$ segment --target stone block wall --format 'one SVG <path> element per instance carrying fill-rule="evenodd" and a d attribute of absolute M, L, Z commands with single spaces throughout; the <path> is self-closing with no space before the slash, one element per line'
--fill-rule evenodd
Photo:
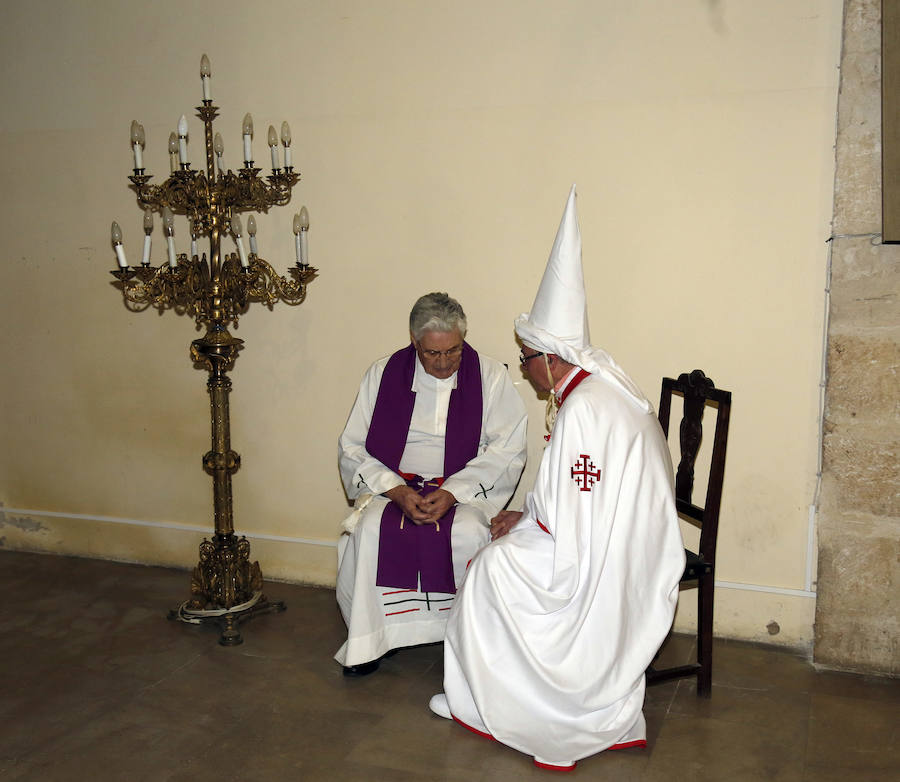
<path fill-rule="evenodd" d="M 900 245 L 881 244 L 881 0 L 846 0 L 837 127 L 835 195 L 831 271 L 822 488 L 818 522 L 819 547 L 814 661 L 826 667 L 900 675 L 900 450 Z"/>

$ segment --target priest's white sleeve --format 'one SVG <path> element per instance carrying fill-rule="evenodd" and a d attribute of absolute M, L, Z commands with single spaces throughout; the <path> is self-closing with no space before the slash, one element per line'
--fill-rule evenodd
<path fill-rule="evenodd" d="M 373 364 L 367 371 L 361 383 L 357 397 L 345 427 L 339 439 L 339 465 L 342 482 L 349 498 L 354 499 L 363 493 L 380 494 L 390 489 L 404 484 L 403 479 L 368 452 L 365 445 L 383 372 L 389 357 L 384 357 Z"/>
<path fill-rule="evenodd" d="M 483 410 L 482 429 L 478 455 L 467 463 L 466 467 L 444 481 L 443 488 L 453 494 L 458 503 L 480 506 L 487 514 L 489 518 L 501 510 L 513 494 L 525 463 L 527 447 L 526 438 L 527 413 L 521 398 L 510 379 L 508 370 L 503 364 L 480 353 L 483 396 Z"/>

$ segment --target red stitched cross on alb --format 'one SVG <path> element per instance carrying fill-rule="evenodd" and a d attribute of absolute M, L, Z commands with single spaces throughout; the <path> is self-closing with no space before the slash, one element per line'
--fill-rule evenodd
<path fill-rule="evenodd" d="M 590 492 L 596 481 L 600 479 L 601 474 L 601 470 L 595 467 L 589 455 L 585 454 L 580 454 L 579 459 L 571 469 L 571 476 L 576 484 L 582 492 Z"/>

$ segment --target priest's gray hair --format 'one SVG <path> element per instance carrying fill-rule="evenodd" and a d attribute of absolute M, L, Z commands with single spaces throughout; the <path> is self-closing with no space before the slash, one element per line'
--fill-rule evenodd
<path fill-rule="evenodd" d="M 461 304 L 446 293 L 434 292 L 420 297 L 414 305 L 410 313 L 409 322 L 409 327 L 414 339 L 418 341 L 424 332 L 428 331 L 447 332 L 458 330 L 461 336 L 465 338 L 467 327 L 466 317 Z"/>

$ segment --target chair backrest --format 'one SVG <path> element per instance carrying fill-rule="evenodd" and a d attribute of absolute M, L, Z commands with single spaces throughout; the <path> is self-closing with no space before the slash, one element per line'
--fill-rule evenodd
<path fill-rule="evenodd" d="M 663 377 L 658 416 L 664 433 L 668 437 L 672 395 L 677 394 L 683 397 L 683 415 L 680 426 L 680 460 L 676 473 L 676 505 L 678 512 L 698 522 L 701 527 L 699 553 L 710 564 L 714 563 L 719 513 L 721 502 L 731 402 L 731 392 L 715 388 L 713 381 L 700 370 L 696 369 L 689 373 L 681 374 L 677 380 Z M 702 507 L 692 502 L 695 462 L 703 434 L 703 412 L 708 405 L 718 408 L 705 503 Z"/>

